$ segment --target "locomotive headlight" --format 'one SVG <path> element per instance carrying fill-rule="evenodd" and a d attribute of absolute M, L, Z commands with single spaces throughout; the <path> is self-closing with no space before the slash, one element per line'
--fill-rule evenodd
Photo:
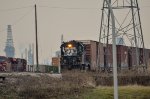
<path fill-rule="evenodd" d="M 68 44 L 68 48 L 72 48 L 72 44 Z"/>

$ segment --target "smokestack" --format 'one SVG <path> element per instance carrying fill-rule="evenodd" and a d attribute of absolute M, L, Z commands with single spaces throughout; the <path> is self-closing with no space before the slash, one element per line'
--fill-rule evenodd
<path fill-rule="evenodd" d="M 63 33 L 61 36 L 61 44 L 64 42 L 63 37 Z"/>
<path fill-rule="evenodd" d="M 32 62 L 34 66 L 34 44 L 32 44 Z"/>

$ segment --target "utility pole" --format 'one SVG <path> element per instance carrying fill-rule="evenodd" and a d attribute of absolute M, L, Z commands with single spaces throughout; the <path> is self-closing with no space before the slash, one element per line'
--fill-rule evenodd
<path fill-rule="evenodd" d="M 36 3 L 35 6 L 35 29 L 36 41 L 36 61 L 37 65 L 36 70 L 37 68 L 37 72 L 39 72 L 39 67 L 38 54 L 38 43 L 37 30 L 37 14 Z"/>
<path fill-rule="evenodd" d="M 117 70 L 117 62 L 116 49 L 116 32 L 115 23 L 115 19 L 111 4 L 111 2 L 107 0 L 105 0 L 108 6 L 110 13 L 110 14 L 112 21 L 112 37 L 113 45 L 112 43 L 113 51 L 113 71 L 114 85 L 114 99 L 118 99 L 118 83 Z"/>

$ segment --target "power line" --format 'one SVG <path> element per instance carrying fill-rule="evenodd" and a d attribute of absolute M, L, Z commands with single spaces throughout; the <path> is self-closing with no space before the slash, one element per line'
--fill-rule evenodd
<path fill-rule="evenodd" d="M 7 9 L 0 9 L 0 12 L 6 12 L 10 11 L 19 10 L 32 7 L 34 6 L 26 6 L 24 7 L 13 8 Z"/>
<path fill-rule="evenodd" d="M 14 26 L 20 22 L 22 20 L 33 10 L 33 8 L 31 9 L 26 13 L 17 20 L 12 23 L 11 25 Z M 2 29 L 1 31 L 0 29 L 0 33 L 6 30 L 7 29 Z M 33 6 L 32 5 L 32 7 L 33 7 Z"/>
<path fill-rule="evenodd" d="M 150 6 L 140 6 L 144 8 L 146 7 L 150 7 Z"/>
<path fill-rule="evenodd" d="M 37 6 L 40 7 L 44 7 L 42 8 L 46 7 L 44 8 L 56 9 L 60 9 L 73 10 L 101 10 L 101 8 L 87 8 L 73 7 L 66 7 L 52 6 Z M 150 6 L 141 6 L 141 8 L 149 8 Z"/>
<path fill-rule="evenodd" d="M 75 10 L 73 9 L 78 10 L 100 10 L 102 8 L 86 8 L 74 7 L 64 7 L 52 6 L 37 6 L 40 7 L 44 7 L 54 9 L 66 9 Z"/>
<path fill-rule="evenodd" d="M 33 9 L 34 8 L 31 9 L 21 17 L 19 19 L 12 23 L 13 27 L 15 25 L 25 18 Z M 33 7 L 33 6 L 32 5 L 32 7 Z"/>
<path fill-rule="evenodd" d="M 29 11 L 19 18 L 19 19 L 12 23 L 12 26 L 15 26 L 16 25 L 28 15 L 33 9 L 30 9 Z M 3 37 L 1 37 L 0 40 L 0 42 L 3 42 L 4 44 L 5 40 L 4 42 L 5 38 Z M 2 29 L 0 32 L 1 33 L 5 31 L 6 31 L 6 29 Z M 3 34 L 2 36 L 4 36 Z"/>
<path fill-rule="evenodd" d="M 62 9 L 75 10 L 100 10 L 102 8 L 88 8 L 74 7 L 66 7 L 52 6 L 37 6 L 40 7 L 45 7 L 53 9 Z M 34 6 L 26 6 L 24 7 L 20 7 L 7 9 L 0 9 L 0 12 L 6 12 L 10 11 L 19 10 L 32 7 Z M 143 7 L 150 7 L 150 6 L 140 6 Z"/>

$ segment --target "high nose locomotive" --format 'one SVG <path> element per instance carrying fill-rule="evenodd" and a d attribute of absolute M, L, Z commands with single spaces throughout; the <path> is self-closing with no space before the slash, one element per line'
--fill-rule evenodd
<path fill-rule="evenodd" d="M 84 45 L 80 42 L 73 40 L 74 41 L 64 42 L 63 43 L 60 48 L 61 48 L 61 66 L 62 68 L 66 68 L 72 70 L 70 69 L 75 69 L 76 67 L 76 69 L 80 68 L 81 70 L 81 68 L 84 64 L 84 60 L 85 52 Z"/>

